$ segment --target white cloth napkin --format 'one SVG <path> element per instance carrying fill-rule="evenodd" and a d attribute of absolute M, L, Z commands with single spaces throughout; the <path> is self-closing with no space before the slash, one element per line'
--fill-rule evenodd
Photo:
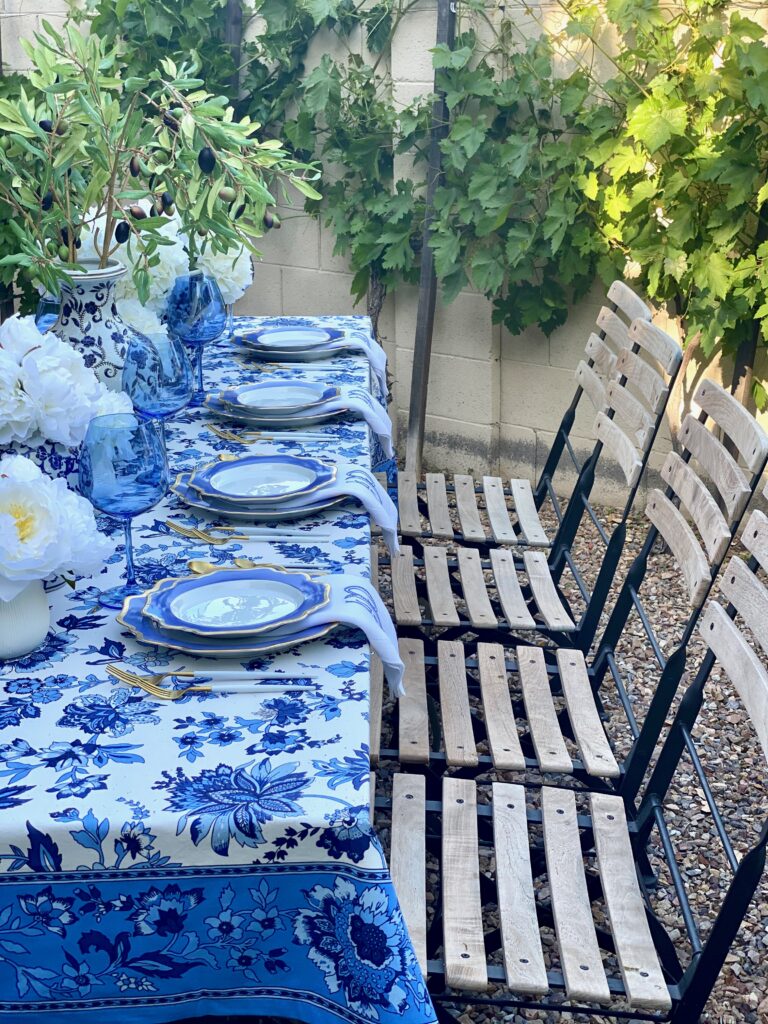
<path fill-rule="evenodd" d="M 308 616 L 301 624 L 302 629 L 321 627 L 326 624 L 336 622 L 358 628 L 365 633 L 371 646 L 383 663 L 384 673 L 393 696 L 400 697 L 404 695 L 403 679 L 404 665 L 399 655 L 396 631 L 384 603 L 372 585 L 362 577 L 342 574 L 317 577 L 320 582 L 330 584 L 330 600 L 328 604 Z"/>
<path fill-rule="evenodd" d="M 280 508 L 299 508 L 335 497 L 350 495 L 362 503 L 373 521 L 380 527 L 386 544 L 391 555 L 396 555 L 399 550 L 397 538 L 397 510 L 392 500 L 370 471 L 347 462 L 341 462 L 336 465 L 337 473 L 334 481 L 311 493 L 280 504 Z"/>
<path fill-rule="evenodd" d="M 359 385 L 342 385 L 338 396 L 314 408 L 313 413 L 328 412 L 349 410 L 366 420 L 370 428 L 378 437 L 387 458 L 392 458 L 394 454 L 392 442 L 392 424 L 385 409 L 366 389 Z M 291 417 L 283 417 L 280 422 L 289 428 Z"/>
<path fill-rule="evenodd" d="M 347 330 L 345 338 L 328 344 L 328 349 L 352 350 L 364 354 L 367 358 L 373 372 L 377 379 L 381 394 L 386 398 L 389 394 L 387 384 L 387 357 L 382 347 L 369 335 L 362 331 L 352 330 Z"/>

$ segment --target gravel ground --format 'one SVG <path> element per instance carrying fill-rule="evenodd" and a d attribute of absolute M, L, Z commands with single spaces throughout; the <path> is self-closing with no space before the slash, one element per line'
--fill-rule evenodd
<path fill-rule="evenodd" d="M 696 734 L 700 753 L 737 852 L 743 853 L 754 841 L 766 817 L 768 789 L 766 785 L 766 763 L 753 730 L 728 681 L 717 671 L 709 683 Z M 703 937 L 716 913 L 729 877 L 725 858 L 710 823 L 709 810 L 687 762 L 673 784 L 665 809 Z M 768 1021 L 768 975 L 765 964 L 768 941 L 768 875 L 751 906 L 701 1020 L 707 1024 L 757 1024 Z M 666 654 L 673 647 L 689 611 L 676 563 L 668 554 L 654 554 L 641 596 Z M 657 679 L 657 667 L 637 617 L 631 618 L 616 655 L 628 681 L 637 716 L 641 721 Z M 462 1024 L 521 1024 L 526 1021 L 601 1023 L 614 1018 L 566 1014 L 468 1009 L 461 1017 Z M 653 907 L 676 943 L 681 961 L 688 963 L 689 954 L 673 891 L 660 858 L 651 858 L 660 880 Z M 595 531 L 582 529 L 575 550 L 576 562 L 591 587 L 601 563 L 604 549 Z M 618 750 L 627 749 L 628 737 L 625 718 L 608 691 L 606 728 Z M 643 516 L 631 517 L 625 554 L 616 579 L 621 581 L 647 530 Z M 688 668 L 694 674 L 705 650 L 696 635 L 689 648 Z M 387 794 L 387 768 L 378 771 L 378 795 Z M 607 508 L 598 512 L 608 527 L 617 521 L 617 514 Z M 376 820 L 386 847 L 388 840 L 387 821 Z M 567 596 L 575 597 L 575 586 L 566 579 L 562 580 Z M 386 573 L 381 591 L 387 597 Z M 739 544 L 731 553 L 744 553 Z"/>

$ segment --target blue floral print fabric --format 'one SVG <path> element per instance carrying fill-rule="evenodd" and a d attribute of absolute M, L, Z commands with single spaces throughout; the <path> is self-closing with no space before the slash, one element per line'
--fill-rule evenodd
<path fill-rule="evenodd" d="M 362 633 L 344 629 L 283 654 L 241 660 L 242 668 L 261 672 L 274 666 L 305 689 L 247 693 L 194 695 L 170 704 L 112 681 L 105 670 L 112 661 L 141 673 L 188 667 L 202 673 L 217 662 L 141 645 L 96 601 L 100 590 L 118 583 L 125 566 L 119 550 L 96 579 L 49 587 L 53 627 L 41 649 L 0 668 L 0 1023 L 123 1022 L 133 1013 L 157 1023 L 207 1015 L 277 1016 L 310 1022 L 432 1022 L 435 1018 L 369 812 L 369 650 Z M 134 523 L 135 553 L 145 583 L 185 572 L 192 557 L 227 566 L 235 556 L 368 577 L 370 532 L 367 516 L 353 503 L 290 524 L 268 541 L 259 537 L 215 547 L 177 535 L 166 521 L 209 528 L 211 522 L 172 496 Z M 169 458 L 175 471 L 188 470 L 224 451 L 287 451 L 321 457 L 327 452 L 367 467 L 375 457 L 365 423 L 345 418 L 323 426 L 320 444 L 301 434 L 241 449 L 206 430 L 209 413 L 192 408 L 168 425 Z M 206 351 L 205 377 L 212 388 L 260 379 L 264 374 L 370 386 L 370 366 L 360 355 L 292 367 L 238 364 L 228 345 Z M 369 329 L 365 317 L 242 318 L 245 327 L 291 322 Z"/>

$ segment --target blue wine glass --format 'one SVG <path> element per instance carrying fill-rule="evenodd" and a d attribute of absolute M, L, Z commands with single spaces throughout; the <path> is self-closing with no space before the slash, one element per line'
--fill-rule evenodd
<path fill-rule="evenodd" d="M 193 405 L 201 405 L 204 395 L 202 361 L 205 345 L 221 337 L 226 328 L 227 316 L 224 302 L 216 280 L 201 271 L 194 271 L 188 274 L 177 277 L 167 301 L 166 319 L 169 332 L 190 347 L 194 353 L 197 388 L 192 400 Z"/>
<path fill-rule="evenodd" d="M 53 327 L 58 320 L 60 311 L 60 301 L 58 297 L 47 293 L 40 298 L 35 315 L 35 323 L 41 333 L 45 333 Z"/>
<path fill-rule="evenodd" d="M 108 608 L 121 608 L 126 597 L 142 592 L 134 569 L 131 523 L 133 517 L 150 509 L 166 495 L 169 484 L 169 471 L 165 449 L 156 424 L 150 421 L 143 421 L 135 414 L 112 414 L 94 417 L 90 422 L 80 450 L 79 489 L 96 509 L 120 521 L 125 529 L 126 584 L 101 592 L 99 603 Z"/>
<path fill-rule="evenodd" d="M 159 421 L 161 437 L 165 442 L 165 420 L 189 405 L 193 392 L 193 379 L 192 368 L 184 346 L 179 339 L 165 334 L 146 335 L 135 331 L 126 353 L 122 379 L 122 388 L 128 394 L 139 417 Z"/>

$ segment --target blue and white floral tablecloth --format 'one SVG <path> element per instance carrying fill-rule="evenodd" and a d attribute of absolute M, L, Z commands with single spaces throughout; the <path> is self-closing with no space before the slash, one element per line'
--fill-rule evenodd
<path fill-rule="evenodd" d="M 368 704 L 369 650 L 361 634 L 343 630 L 273 660 L 298 675 L 312 671 L 314 690 L 290 695 L 209 694 L 166 704 L 110 681 L 104 666 L 117 660 L 143 671 L 211 663 L 139 645 L 96 602 L 97 590 L 117 583 L 123 568 L 122 551 L 97 579 L 50 592 L 54 627 L 42 649 L 0 670 L 0 1023 L 34 1018 L 44 1024 L 129 1021 L 132 1011 L 151 1023 L 209 1014 L 273 1015 L 307 1021 L 433 1022 L 433 1012 L 369 814 Z M 218 548 L 186 540 L 167 530 L 166 518 L 200 524 L 171 498 L 135 522 L 136 560 L 150 580 L 183 572 L 193 556 L 226 565 L 234 555 L 369 574 L 369 523 L 355 505 L 291 524 L 306 534 L 306 541 L 244 542 Z M 369 384 L 368 364 L 358 356 L 286 369 L 239 365 L 226 345 L 205 353 L 208 386 L 252 380 L 262 373 Z M 330 454 L 370 466 L 371 450 L 365 424 L 348 420 L 315 429 L 322 443 L 287 441 L 274 446 L 283 451 Z M 230 447 L 204 428 L 207 413 L 196 408 L 168 429 L 172 468 L 186 469 Z M 302 318 L 303 323 L 368 326 L 364 318 Z M 243 664 L 263 670 L 273 659 L 263 657 Z"/>

